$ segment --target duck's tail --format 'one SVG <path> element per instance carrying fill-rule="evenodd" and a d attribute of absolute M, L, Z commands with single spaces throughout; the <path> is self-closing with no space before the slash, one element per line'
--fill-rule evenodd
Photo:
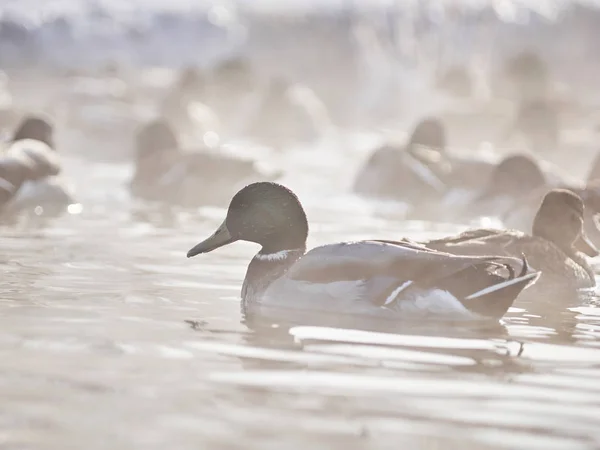
<path fill-rule="evenodd" d="M 495 273 L 489 273 L 487 270 L 479 273 L 485 273 L 487 285 L 471 293 L 458 297 L 458 300 L 468 309 L 474 313 L 489 317 L 498 318 L 502 317 L 512 305 L 519 294 L 538 279 L 540 272 L 530 270 L 525 257 L 523 255 L 521 259 L 522 265 L 521 271 L 517 274 L 509 264 L 500 264 L 508 270 L 508 276 L 503 277 Z"/>

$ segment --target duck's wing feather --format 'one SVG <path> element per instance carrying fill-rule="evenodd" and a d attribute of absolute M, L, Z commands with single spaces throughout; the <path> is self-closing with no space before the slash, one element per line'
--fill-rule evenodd
<path fill-rule="evenodd" d="M 457 244 L 475 240 L 480 240 L 489 238 L 496 237 L 504 231 L 492 229 L 475 229 L 473 230 L 468 230 L 454 237 L 450 237 L 428 241 L 428 243 L 434 243 L 441 242 L 439 243 Z"/>
<path fill-rule="evenodd" d="M 484 257 L 456 256 L 431 250 L 413 242 L 376 241 L 361 241 L 317 247 L 292 264 L 285 274 L 273 281 L 263 293 L 258 301 L 250 304 L 259 315 L 286 314 L 298 320 L 298 314 L 308 313 L 330 317 L 367 316 L 389 319 L 407 318 L 415 315 L 461 318 L 471 318 L 475 316 L 501 317 L 521 290 L 531 283 L 537 274 L 530 274 L 525 260 L 505 257 Z"/>
<path fill-rule="evenodd" d="M 454 237 L 432 240 L 422 243 L 428 248 L 439 251 L 446 252 L 453 254 L 478 255 L 488 255 L 517 256 L 521 253 L 514 254 L 509 249 L 518 241 L 527 240 L 527 235 L 519 231 L 513 230 L 478 229 L 464 232 Z"/>
<path fill-rule="evenodd" d="M 318 247 L 310 251 L 290 268 L 286 277 L 294 280 L 318 283 L 325 283 L 337 281 L 364 280 L 379 278 L 389 278 L 404 281 L 409 281 L 429 284 L 436 279 L 446 278 L 471 266 L 485 262 L 502 267 L 517 267 L 518 272 L 522 266 L 521 260 L 513 258 L 490 256 L 457 256 L 432 250 L 411 242 L 377 241 L 359 241 L 354 242 L 334 244 Z"/>

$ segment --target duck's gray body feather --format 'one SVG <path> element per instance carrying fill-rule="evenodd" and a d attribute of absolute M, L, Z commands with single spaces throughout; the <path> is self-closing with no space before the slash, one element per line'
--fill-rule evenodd
<path fill-rule="evenodd" d="M 269 315 L 275 310 L 299 311 L 308 310 L 318 313 L 346 315 L 367 315 L 396 320 L 403 317 L 443 316 L 447 318 L 471 318 L 477 315 L 471 311 L 452 294 L 436 285 L 436 280 L 444 280 L 469 268 L 479 264 L 497 265 L 499 270 L 507 270 L 505 264 L 510 264 L 520 270 L 522 263 L 517 259 L 511 258 L 451 256 L 447 254 L 429 250 L 421 246 L 410 243 L 375 241 L 354 242 L 333 244 L 315 248 L 289 265 L 287 269 L 266 283 L 254 283 L 247 277 L 242 295 L 248 312 Z M 471 293 L 475 294 L 481 287 L 474 287 Z"/>

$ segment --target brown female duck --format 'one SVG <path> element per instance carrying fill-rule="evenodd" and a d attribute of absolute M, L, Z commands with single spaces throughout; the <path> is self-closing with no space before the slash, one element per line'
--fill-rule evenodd
<path fill-rule="evenodd" d="M 170 124 L 166 120 L 158 119 L 146 124 L 139 129 L 135 139 L 135 172 L 129 184 L 132 195 L 143 200 L 155 202 L 164 202 L 169 204 L 190 207 L 218 204 L 231 196 L 236 186 L 260 178 L 275 178 L 279 176 L 278 172 L 267 173 L 258 169 L 254 161 L 236 158 L 212 149 L 204 148 L 198 151 L 187 151 L 182 148 L 176 135 Z M 202 196 L 203 191 L 206 195 Z"/>
<path fill-rule="evenodd" d="M 535 287 L 553 286 L 557 285 L 571 291 L 580 288 L 587 288 L 595 286 L 594 274 L 584 255 L 597 256 L 598 252 L 587 238 L 583 229 L 584 204 L 580 197 L 572 191 L 561 189 L 554 189 L 545 195 L 534 220 L 531 235 L 519 231 L 509 230 L 496 230 L 484 229 L 468 231 L 456 237 L 429 241 L 425 245 L 429 248 L 454 254 L 473 255 L 499 254 L 509 256 L 524 255 L 534 268 L 543 272 Z"/>

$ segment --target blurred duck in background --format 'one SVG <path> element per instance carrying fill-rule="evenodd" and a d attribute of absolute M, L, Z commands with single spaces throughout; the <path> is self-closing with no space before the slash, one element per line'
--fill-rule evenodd
<path fill-rule="evenodd" d="M 552 158 L 556 156 L 560 146 L 560 136 L 561 126 L 559 112 L 556 106 L 549 101 L 544 99 L 536 99 L 532 100 L 526 100 L 519 103 L 514 119 L 512 133 L 512 138 L 514 138 L 539 155 L 545 158 Z"/>
<path fill-rule="evenodd" d="M 572 153 L 563 151 L 568 142 L 565 141 L 564 131 L 570 127 L 579 128 L 581 124 L 594 110 L 586 100 L 578 98 L 568 86 L 559 83 L 552 75 L 545 61 L 535 51 L 526 51 L 518 54 L 508 60 L 504 72 L 504 76 L 509 92 L 508 96 L 514 103 L 514 110 L 508 130 L 503 139 L 510 146 L 524 146 L 541 157 L 561 165 L 573 163 Z"/>
<path fill-rule="evenodd" d="M 524 154 L 516 154 L 508 156 L 501 160 L 491 173 L 487 182 L 476 196 L 460 211 L 460 215 L 465 218 L 484 217 L 502 217 L 525 197 L 538 189 L 547 187 L 546 177 L 537 163 L 532 157 Z"/>
<path fill-rule="evenodd" d="M 240 56 L 227 59 L 219 64 L 207 74 L 207 85 L 203 103 L 212 111 L 222 124 L 221 133 L 229 138 L 237 138 L 242 136 L 244 130 L 259 106 L 261 97 L 261 91 L 257 77 L 250 62 L 245 58 Z"/>
<path fill-rule="evenodd" d="M 509 58 L 506 62 L 502 75 L 504 82 L 503 88 L 508 96 L 512 99 L 519 101 L 535 100 L 548 98 L 551 90 L 551 79 L 548 67 L 538 53 L 532 50 L 525 50 Z"/>
<path fill-rule="evenodd" d="M 585 207 L 583 201 L 576 193 L 562 189 L 554 189 L 545 195 L 534 219 L 530 234 L 513 230 L 501 230 L 483 229 L 468 231 L 455 237 L 428 241 L 425 245 L 432 249 L 459 255 L 486 255 L 525 256 L 533 267 L 543 273 L 533 289 L 539 295 L 539 289 L 543 289 L 545 293 L 554 296 L 558 291 L 563 295 L 565 290 L 569 291 L 569 297 L 574 297 L 576 289 L 595 287 L 595 276 L 587 260 L 587 256 L 592 257 L 598 256 L 598 250 L 588 239 L 583 228 Z"/>
<path fill-rule="evenodd" d="M 450 172 L 450 165 L 444 157 L 446 142 L 446 133 L 442 124 L 438 119 L 430 117 L 423 120 L 416 125 L 407 144 L 403 146 L 392 143 L 385 144 L 374 151 L 357 175 L 354 185 L 354 192 L 370 197 L 402 201 L 409 203 L 413 201 L 421 203 L 439 201 L 447 190 L 447 185 L 444 181 Z"/>
<path fill-rule="evenodd" d="M 330 122 L 325 107 L 311 90 L 307 88 L 293 87 L 284 77 L 275 77 L 270 82 L 255 114 L 249 121 L 248 125 L 244 130 L 245 134 L 251 139 L 275 149 L 281 149 L 299 145 L 308 145 L 315 142 L 325 133 Z"/>
<path fill-rule="evenodd" d="M 585 205 L 584 216 L 584 228 L 586 233 L 590 239 L 596 246 L 600 247 L 600 231 L 598 227 L 598 214 L 600 214 L 600 156 L 598 156 L 593 163 L 585 184 L 565 183 L 555 178 L 533 190 L 529 191 L 524 190 L 521 196 L 515 196 L 513 204 L 511 208 L 507 208 L 501 216 L 501 220 L 506 226 L 524 231 L 531 229 L 537 209 L 542 200 L 549 189 L 556 187 L 567 189 L 578 195 L 583 201 Z"/>
<path fill-rule="evenodd" d="M 135 171 L 130 184 L 130 190 L 133 196 L 146 201 L 160 202 L 187 207 L 222 204 L 241 186 L 255 180 L 275 180 L 281 173 L 269 173 L 259 170 L 254 161 L 241 159 L 221 153 L 213 149 L 204 148 L 199 151 L 187 151 L 181 148 L 179 141 L 172 127 L 166 120 L 158 119 L 146 124 L 139 129 L 135 141 Z"/>
<path fill-rule="evenodd" d="M 456 65 L 445 69 L 441 69 L 436 73 L 435 82 L 435 87 L 440 91 L 457 98 L 470 98 L 473 93 L 473 83 L 470 75 L 465 66 Z"/>
<path fill-rule="evenodd" d="M 474 194 L 470 191 L 481 189 L 494 168 L 493 163 L 482 159 L 462 157 L 450 154 L 446 148 L 446 129 L 438 118 L 430 117 L 418 122 L 406 146 L 387 144 L 377 149 L 359 172 L 354 185 L 354 191 L 365 196 L 402 201 L 413 205 L 412 215 L 421 218 L 433 217 L 440 220 L 440 203 L 445 202 L 455 203 L 455 199 L 448 200 L 456 195 L 462 196 L 462 192 L 468 191 L 467 199 Z"/>
<path fill-rule="evenodd" d="M 178 79 L 163 98 L 160 108 L 161 115 L 172 124 L 179 134 L 192 134 L 194 138 L 202 140 L 206 145 L 211 146 L 217 145 L 220 141 L 221 125 L 217 116 L 205 102 L 207 97 L 208 81 L 206 76 L 198 67 L 186 67 L 180 74 Z"/>
<path fill-rule="evenodd" d="M 167 93 L 162 102 L 162 113 L 170 120 L 175 121 L 186 118 L 184 113 L 188 102 L 195 101 L 202 101 L 206 94 L 206 78 L 203 72 L 197 67 L 190 66 L 181 70 L 176 80 Z"/>
<path fill-rule="evenodd" d="M 452 146 L 469 149 L 467 153 L 470 160 L 473 156 L 473 149 L 477 149 L 485 143 L 490 143 L 491 138 L 501 134 L 511 113 L 511 103 L 503 99 L 495 98 L 491 95 L 488 75 L 483 67 L 483 62 L 478 65 L 473 61 L 466 65 L 454 65 L 447 68 L 441 67 L 434 74 L 433 87 L 440 102 L 437 108 L 439 116 L 443 121 L 452 138 Z"/>
<path fill-rule="evenodd" d="M 65 179 L 61 175 L 61 167 L 54 140 L 54 130 L 48 119 L 41 116 L 31 116 L 24 117 L 11 139 L 4 148 L 3 155 L 10 158 L 35 161 L 34 167 L 43 167 L 43 169 L 36 169 L 37 175 L 23 182 L 20 188 L 4 206 L 2 210 L 4 215 L 13 215 L 23 212 L 31 213 L 37 216 L 52 217 L 60 215 L 67 211 L 70 205 L 78 205 L 73 197 L 71 188 L 65 183 Z"/>

